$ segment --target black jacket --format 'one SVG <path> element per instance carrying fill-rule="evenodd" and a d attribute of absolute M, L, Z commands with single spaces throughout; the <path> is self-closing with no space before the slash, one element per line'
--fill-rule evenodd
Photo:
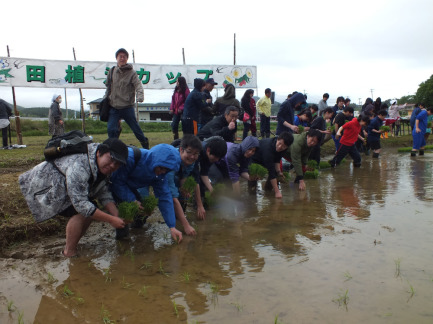
<path fill-rule="evenodd" d="M 216 117 L 213 119 L 203 127 L 200 130 L 197 135 L 201 140 L 214 136 L 220 136 L 227 142 L 233 142 L 236 129 L 230 130 L 228 127 L 228 123 L 225 117 L 225 115 L 221 115 Z"/>
<path fill-rule="evenodd" d="M 259 141 L 259 146 L 260 144 L 259 150 L 256 151 L 252 158 L 252 163 L 257 163 L 262 165 L 268 169 L 268 180 L 276 179 L 277 175 L 275 168 L 275 163 L 279 163 L 286 151 L 278 152 L 276 150 L 276 145 L 277 137 L 273 138 L 269 138 L 263 139 Z"/>

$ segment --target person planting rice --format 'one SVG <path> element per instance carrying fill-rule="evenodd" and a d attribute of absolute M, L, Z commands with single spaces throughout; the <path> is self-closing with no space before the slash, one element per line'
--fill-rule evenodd
<path fill-rule="evenodd" d="M 421 109 L 420 113 L 416 116 L 415 121 L 415 126 L 412 132 L 413 141 L 413 145 L 411 153 L 412 157 L 416 156 L 416 154 L 419 150 L 419 155 L 424 155 L 424 151 L 426 143 L 424 135 L 426 132 L 427 127 L 428 117 L 433 114 L 433 106 L 426 109 L 420 105 Z"/>
<path fill-rule="evenodd" d="M 263 139 L 259 141 L 259 148 L 252 157 L 252 162 L 263 165 L 268 171 L 268 180 L 265 189 L 269 189 L 273 190 L 276 198 L 283 198 L 278 186 L 277 176 L 283 176 L 280 166 L 280 162 L 286 151 L 293 142 L 293 135 L 284 131 L 277 137 Z M 249 181 L 249 188 L 252 192 L 257 185 L 257 181 Z"/>
<path fill-rule="evenodd" d="M 227 142 L 227 155 L 210 167 L 210 177 L 213 183 L 220 183 L 228 180 L 231 182 L 234 193 L 238 196 L 240 195 L 240 176 L 248 181 L 253 180 L 248 173 L 248 167 L 251 162 L 251 158 L 259 147 L 259 140 L 253 136 L 248 136 L 239 144 Z"/>
<path fill-rule="evenodd" d="M 358 118 L 353 118 L 351 122 L 346 123 L 339 128 L 336 134 L 336 138 L 338 139 L 343 131 L 344 129 L 344 133 L 340 140 L 340 145 L 339 149 L 334 157 L 330 162 L 331 166 L 334 167 L 339 164 L 348 153 L 351 156 L 355 167 L 361 167 L 361 157 L 355 145 L 358 138 L 364 142 L 366 140 L 360 135 L 361 127 L 368 125 L 370 121 L 370 117 L 362 113 Z"/>
<path fill-rule="evenodd" d="M 384 131 L 380 129 L 387 115 L 387 111 L 385 110 L 380 110 L 375 118 L 373 118 L 370 122 L 368 126 L 368 130 L 367 143 L 369 148 L 373 150 L 373 158 L 378 158 L 381 150 L 380 141 L 380 136 L 383 132 Z"/>
<path fill-rule="evenodd" d="M 109 176 L 122 165 L 125 165 L 128 154 L 127 145 L 115 138 L 110 138 L 101 144 L 91 143 L 87 145 L 88 153 L 73 154 L 61 157 L 49 162 L 45 161 L 20 176 L 19 181 L 21 190 L 36 221 L 40 222 L 52 218 L 58 214 L 69 218 L 66 228 L 66 244 L 62 254 L 66 257 L 72 257 L 77 255 L 77 247 L 80 239 L 86 232 L 92 221 L 105 221 L 117 229 L 125 228 L 126 224 L 122 219 L 118 217 L 118 212 L 112 195 L 109 190 Z M 99 209 L 96 204 L 97 199 L 106 211 Z"/>

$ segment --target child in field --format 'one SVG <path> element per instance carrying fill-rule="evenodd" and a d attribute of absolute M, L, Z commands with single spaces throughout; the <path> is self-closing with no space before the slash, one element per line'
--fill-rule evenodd
<path fill-rule="evenodd" d="M 377 115 L 377 116 L 373 118 L 368 126 L 368 134 L 367 139 L 368 147 L 373 150 L 373 158 L 378 158 L 381 149 L 380 142 L 380 135 L 384 132 L 379 128 L 382 126 L 383 122 L 387 115 L 387 111 L 385 110 L 380 110 Z"/>
<path fill-rule="evenodd" d="M 330 162 L 331 166 L 334 167 L 340 163 L 347 154 L 350 154 L 353 160 L 355 167 L 360 167 L 361 163 L 361 158 L 360 154 L 355 145 L 358 138 L 365 142 L 365 139 L 360 135 L 361 127 L 369 124 L 370 120 L 369 116 L 362 114 L 357 118 L 353 118 L 351 122 L 346 123 L 339 128 L 336 134 L 336 138 L 338 139 L 343 131 L 344 129 L 344 133 L 340 140 L 340 146 L 335 156 Z"/>
<path fill-rule="evenodd" d="M 422 111 L 416 116 L 414 128 L 412 132 L 413 140 L 413 147 L 411 152 L 411 156 L 414 157 L 419 150 L 419 155 L 424 155 L 424 150 L 426 143 L 424 136 L 427 127 L 428 117 L 433 114 L 433 106 L 426 109 L 420 105 Z"/>
<path fill-rule="evenodd" d="M 304 127 L 304 131 L 308 131 L 312 120 L 312 114 L 310 110 L 308 109 L 304 109 L 304 110 L 299 113 L 301 114 L 296 115 L 294 118 L 294 125 L 298 126 L 302 126 Z"/>

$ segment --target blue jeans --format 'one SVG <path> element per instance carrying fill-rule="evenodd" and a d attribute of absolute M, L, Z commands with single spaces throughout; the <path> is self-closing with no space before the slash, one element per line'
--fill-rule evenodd
<path fill-rule="evenodd" d="M 135 110 L 133 106 L 132 107 L 120 109 L 112 108 L 109 113 L 109 119 L 107 125 L 107 129 L 109 138 L 118 138 L 119 132 L 119 120 L 122 119 L 127 123 L 140 143 L 146 142 L 147 140 L 135 117 Z"/>

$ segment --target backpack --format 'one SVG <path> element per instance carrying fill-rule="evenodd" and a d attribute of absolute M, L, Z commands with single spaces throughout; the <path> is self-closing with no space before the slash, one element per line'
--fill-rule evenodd
<path fill-rule="evenodd" d="M 107 95 L 107 96 L 103 98 L 99 105 L 99 113 L 100 121 L 107 122 L 108 122 L 109 117 L 109 113 L 112 107 L 111 106 L 109 100 L 109 96 L 111 92 L 111 89 L 113 73 L 114 67 L 112 67 L 109 72 L 108 77 L 109 81 L 110 91 Z"/>
<path fill-rule="evenodd" d="M 63 134 L 65 135 L 56 136 L 49 140 L 44 150 L 44 155 L 46 160 L 49 161 L 68 155 L 74 154 L 85 153 L 87 154 L 88 151 L 87 144 L 92 143 L 92 137 L 88 136 L 84 133 L 78 130 L 74 130 Z"/>

